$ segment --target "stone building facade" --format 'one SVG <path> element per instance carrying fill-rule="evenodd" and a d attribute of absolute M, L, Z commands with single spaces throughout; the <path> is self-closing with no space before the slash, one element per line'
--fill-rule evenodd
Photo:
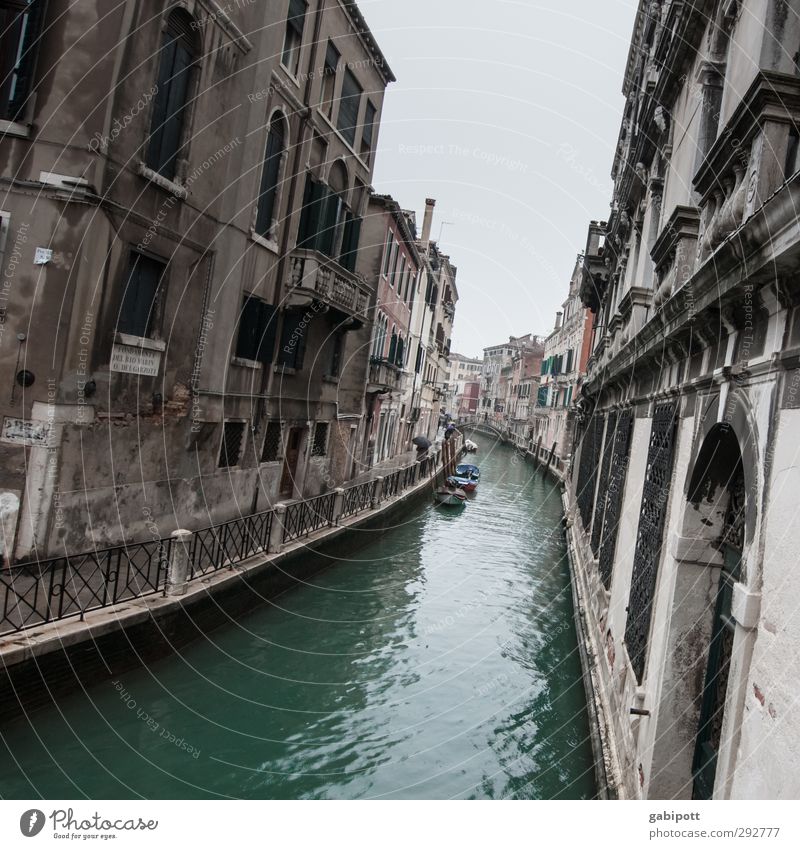
<path fill-rule="evenodd" d="M 0 379 L 6 387 L 0 443 L 0 488 L 6 559 L 83 550 L 215 522 L 268 507 L 274 501 L 323 492 L 353 474 L 353 444 L 365 437 L 364 381 L 370 338 L 371 283 L 356 273 L 360 223 L 368 200 L 384 90 L 393 77 L 355 2 L 290 1 L 220 5 L 214 0 L 57 4 L 34 0 L 27 4 L 4 4 L 3 86 L 0 92 L 0 206 L 3 285 L 0 301 Z"/>
<path fill-rule="evenodd" d="M 373 196 L 369 204 L 370 212 L 362 229 L 363 243 L 359 258 L 367 279 L 377 279 L 376 300 L 372 320 L 373 330 L 366 395 L 368 432 L 365 448 L 366 465 L 371 466 L 394 455 L 405 438 L 406 405 L 403 401 L 409 376 L 408 367 L 412 347 L 411 328 L 413 311 L 426 308 L 417 299 L 416 292 L 422 261 L 417 249 L 413 218 L 389 196 Z"/>
<path fill-rule="evenodd" d="M 800 4 L 794 0 L 700 0 L 694 3 L 642 2 L 639 6 L 624 82 L 625 109 L 613 166 L 614 196 L 603 249 L 588 250 L 581 296 L 597 320 L 580 406 L 582 421 L 568 491 L 568 537 L 591 681 L 610 784 L 621 796 L 654 798 L 798 798 L 796 695 L 800 630 L 793 585 L 797 557 L 792 536 L 800 476 L 796 439 L 800 424 L 800 293 L 797 270 L 800 257 L 798 126 L 800 119 Z"/>
<path fill-rule="evenodd" d="M 554 329 L 545 340 L 540 382 L 533 412 L 533 440 L 549 450 L 553 450 L 557 458 L 567 461 L 572 451 L 574 438 L 574 406 L 578 400 L 589 357 L 594 320 L 592 313 L 581 302 L 580 292 L 584 274 L 584 257 L 582 253 L 577 259 L 570 282 L 568 296 L 557 315 Z"/>

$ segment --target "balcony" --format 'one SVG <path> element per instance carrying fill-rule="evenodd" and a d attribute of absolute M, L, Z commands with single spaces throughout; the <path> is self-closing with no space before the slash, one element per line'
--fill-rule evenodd
<path fill-rule="evenodd" d="M 339 264 L 317 251 L 298 249 L 290 254 L 287 305 L 291 307 L 311 306 L 315 302 L 336 310 L 362 323 L 366 321 L 370 298 L 370 289 L 362 278 L 342 268 Z"/>
<path fill-rule="evenodd" d="M 385 359 L 371 358 L 370 363 L 367 392 L 387 393 L 401 391 L 404 372 L 400 367 Z"/>

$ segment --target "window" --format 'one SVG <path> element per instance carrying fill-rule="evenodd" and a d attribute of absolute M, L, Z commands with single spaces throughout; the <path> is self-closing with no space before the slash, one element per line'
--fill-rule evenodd
<path fill-rule="evenodd" d="M 342 246 L 338 262 L 346 269 L 354 273 L 355 271 L 362 223 L 362 219 L 355 217 L 352 213 L 346 212 L 342 242 Z"/>
<path fill-rule="evenodd" d="M 267 427 L 262 449 L 261 461 L 262 463 L 279 461 L 281 455 L 282 435 L 282 426 L 280 421 L 269 421 Z"/>
<path fill-rule="evenodd" d="M 184 120 L 189 97 L 192 68 L 199 52 L 193 18 L 179 8 L 170 13 L 161 44 L 156 94 L 154 99 L 150 133 L 146 157 L 146 165 L 168 179 L 174 179 L 178 156 L 183 147 Z"/>
<path fill-rule="evenodd" d="M 351 70 L 347 68 L 344 75 L 339 105 L 339 110 L 337 122 L 337 128 L 341 134 L 351 146 L 355 146 L 355 138 L 362 90 Z"/>
<path fill-rule="evenodd" d="M 367 100 L 361 141 L 360 154 L 367 162 L 372 151 L 374 137 L 374 127 L 376 115 L 376 108 L 371 101 Z"/>
<path fill-rule="evenodd" d="M 336 74 L 340 57 L 339 53 L 334 46 L 332 42 L 329 41 L 327 46 L 323 76 L 321 96 L 321 105 L 323 113 L 330 119 L 332 116 L 335 90 Z"/>
<path fill-rule="evenodd" d="M 285 367 L 300 370 L 303 366 L 306 342 L 306 335 L 311 318 L 308 314 L 287 311 L 284 312 L 280 348 L 278 355 L 278 364 Z"/>
<path fill-rule="evenodd" d="M 275 237 L 277 228 L 277 221 L 273 220 L 277 217 L 276 202 L 282 159 L 285 146 L 284 124 L 281 116 L 276 116 L 271 123 L 268 135 L 260 188 L 255 229 L 258 234 L 265 237 Z"/>
<path fill-rule="evenodd" d="M 394 267 L 397 259 L 398 243 L 392 240 L 391 250 L 387 270 L 387 280 L 390 286 L 394 286 Z"/>
<path fill-rule="evenodd" d="M 128 271 L 117 325 L 117 331 L 144 338 L 148 337 L 154 329 L 160 286 L 166 267 L 164 263 L 135 251 L 130 252 Z"/>
<path fill-rule="evenodd" d="M 277 318 L 275 307 L 252 295 L 245 294 L 239 323 L 236 347 L 236 356 L 245 359 L 266 363 L 272 362 L 275 345 Z"/>
<path fill-rule="evenodd" d="M 223 425 L 223 436 L 218 463 L 218 467 L 223 468 L 233 467 L 238 465 L 242 454 L 245 426 L 245 422 L 239 422 L 225 421 Z"/>
<path fill-rule="evenodd" d="M 12 121 L 23 120 L 26 104 L 33 87 L 33 79 L 38 49 L 38 40 L 41 32 L 45 4 L 44 0 L 0 0 L 0 118 Z"/>
<path fill-rule="evenodd" d="M 316 422 L 311 452 L 311 457 L 321 457 L 326 455 L 327 451 L 327 445 L 329 424 L 325 422 Z"/>
<path fill-rule="evenodd" d="M 393 242 L 391 230 L 388 230 L 384 251 L 382 274 L 383 277 L 387 277 L 390 265 L 392 242 Z"/>
<path fill-rule="evenodd" d="M 290 0 L 283 51 L 281 61 L 283 65 L 293 76 L 297 75 L 299 68 L 300 49 L 302 44 L 302 40 L 306 7 L 304 0 Z"/>
<path fill-rule="evenodd" d="M 341 366 L 344 350 L 344 345 L 346 336 L 344 331 L 335 331 L 331 337 L 331 342 L 329 375 L 337 378 L 340 374 Z"/>

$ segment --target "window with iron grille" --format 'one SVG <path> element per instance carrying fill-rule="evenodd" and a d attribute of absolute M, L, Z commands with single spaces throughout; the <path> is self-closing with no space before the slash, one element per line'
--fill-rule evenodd
<path fill-rule="evenodd" d="M 25 107 L 32 90 L 39 38 L 46 4 L 44 0 L 0 0 L 0 118 L 12 121 L 25 120 Z"/>
<path fill-rule="evenodd" d="M 325 456 L 327 452 L 328 431 L 329 427 L 328 423 L 324 422 L 318 422 L 315 427 L 313 443 L 312 444 L 311 456 L 316 457 Z"/>
<path fill-rule="evenodd" d="M 233 467 L 239 464 L 242 453 L 245 429 L 245 422 L 241 422 L 225 421 L 223 427 L 223 435 L 218 464 L 219 468 Z"/>
<path fill-rule="evenodd" d="M 634 672 L 639 683 L 643 678 L 647 654 L 654 593 L 663 542 L 663 534 L 671 483 L 677 415 L 677 404 L 670 402 L 658 405 L 654 412 L 637 536 L 625 634 L 625 641 Z"/>
<path fill-rule="evenodd" d="M 270 421 L 267 425 L 266 432 L 263 444 L 261 460 L 262 463 L 279 461 L 281 455 L 282 435 L 282 426 L 280 421 Z"/>

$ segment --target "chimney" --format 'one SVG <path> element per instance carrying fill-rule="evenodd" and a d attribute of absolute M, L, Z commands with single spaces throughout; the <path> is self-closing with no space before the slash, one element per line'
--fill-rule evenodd
<path fill-rule="evenodd" d="M 430 238 L 434 208 L 436 203 L 435 199 L 427 198 L 425 204 L 425 210 L 421 237 L 421 241 L 426 248 Z"/>
<path fill-rule="evenodd" d="M 562 323 L 562 317 L 563 313 L 559 310 L 556 314 L 555 330 L 557 330 L 561 329 Z"/>

